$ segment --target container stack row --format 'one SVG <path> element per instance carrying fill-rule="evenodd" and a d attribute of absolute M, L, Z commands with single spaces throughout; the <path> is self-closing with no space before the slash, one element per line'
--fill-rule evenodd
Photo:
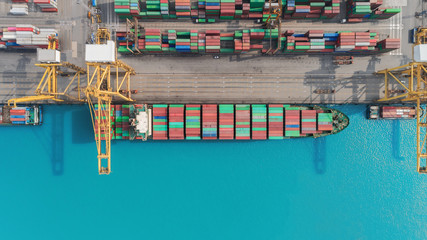
<path fill-rule="evenodd" d="M 12 6 L 9 12 L 9 13 L 13 15 L 28 15 L 29 11 L 28 10 L 28 4 L 25 2 L 26 3 L 12 4 Z"/>
<path fill-rule="evenodd" d="M 300 110 L 294 110 L 291 108 L 286 108 L 285 113 L 285 136 L 288 137 L 296 137 L 300 136 Z"/>
<path fill-rule="evenodd" d="M 250 105 L 248 104 L 239 104 L 235 106 L 236 110 L 235 123 L 235 138 L 239 140 L 247 140 L 251 139 L 251 132 L 250 128 L 251 120 L 251 116 Z"/>
<path fill-rule="evenodd" d="M 381 113 L 383 118 L 407 118 L 411 119 L 416 117 L 416 109 L 412 107 L 404 107 L 398 106 L 400 107 L 392 106 L 384 106 L 383 108 L 382 106 L 382 111 Z"/>
<path fill-rule="evenodd" d="M 140 14 L 140 1 L 138 0 L 114 0 L 114 10 L 116 14 L 120 17 L 137 16 L 141 15 Z M 151 4 L 147 3 L 147 7 L 148 6 Z M 147 1 L 147 2 L 151 2 L 150 1 Z M 152 2 L 154 2 L 155 1 L 151 1 Z"/>
<path fill-rule="evenodd" d="M 168 127 L 167 123 L 168 109 L 168 105 L 164 104 L 156 104 L 152 106 L 153 108 L 153 131 L 152 136 L 154 140 L 167 140 L 168 138 Z"/>
<path fill-rule="evenodd" d="M 256 104 L 252 105 L 252 139 L 267 139 L 267 109 L 266 105 L 265 105 Z"/>
<path fill-rule="evenodd" d="M 148 16 L 150 16 L 150 18 L 162 18 L 162 14 L 161 7 L 162 4 L 160 0 L 148 0 L 145 2 L 147 11 L 143 12 Z M 141 9 L 137 9 L 139 10 Z M 137 11 L 139 12 L 141 11 Z"/>
<path fill-rule="evenodd" d="M 176 52 L 183 53 L 190 53 L 191 51 L 191 32 L 176 32 L 176 42 L 175 44 Z M 169 46 L 172 47 L 174 46 Z"/>
<path fill-rule="evenodd" d="M 221 32 L 217 30 L 196 31 L 198 30 L 184 31 L 169 30 L 163 33 L 160 29 L 146 29 L 140 33 L 137 46 L 139 50 L 145 53 L 158 54 L 163 53 L 167 54 L 172 53 L 207 53 L 211 54 L 226 53 L 236 54 L 260 51 L 264 53 L 270 49 L 270 43 L 273 43 L 273 50 L 278 46 L 278 41 L 281 41 L 281 47 L 276 54 L 300 53 L 316 53 L 341 52 L 363 53 L 367 52 L 372 53 L 381 53 L 394 50 L 400 47 L 400 39 L 386 39 L 380 42 L 377 32 L 370 31 L 362 32 L 341 31 L 333 33 L 326 33 L 322 30 L 311 30 L 305 33 L 296 33 L 290 30 L 284 32 L 279 36 L 278 29 L 259 29 L 239 30 L 232 32 Z M 117 31 L 118 53 L 131 53 L 130 49 L 135 52 L 135 44 L 130 40 L 126 41 L 126 33 Z"/>
<path fill-rule="evenodd" d="M 201 120 L 200 116 L 201 112 L 201 108 L 200 105 L 186 105 L 186 115 L 185 113 L 186 121 L 185 125 L 186 129 L 185 128 L 186 135 L 186 139 L 191 140 L 200 140 L 201 138 Z"/>
<path fill-rule="evenodd" d="M 333 129 L 332 118 L 332 114 L 330 113 L 318 113 L 318 130 L 321 131 L 332 131 Z"/>
<path fill-rule="evenodd" d="M 191 4 L 190 0 L 175 0 L 175 9 L 176 15 L 175 13 L 176 18 L 180 19 L 185 18 L 190 18 L 191 16 Z"/>
<path fill-rule="evenodd" d="M 119 140 L 123 139 L 123 129 L 122 124 L 123 120 L 122 115 L 123 117 L 122 110 L 122 105 L 115 105 L 113 111 L 114 109 L 115 118 L 113 124 L 113 129 L 114 127 L 113 134 L 113 139 L 115 139 Z"/>
<path fill-rule="evenodd" d="M 27 123 L 28 119 L 27 113 L 30 109 L 31 108 L 23 107 L 15 107 L 10 110 L 10 120 L 12 124 L 20 125 L 24 125 Z"/>
<path fill-rule="evenodd" d="M 244 19 L 262 19 L 265 21 L 269 16 L 268 12 L 270 7 L 269 1 L 263 0 L 251 0 L 243 2 L 242 0 L 198 0 L 196 5 L 189 0 L 177 0 L 169 2 L 168 0 L 147 0 L 139 2 L 138 0 L 114 0 L 115 12 L 122 18 L 131 18 L 135 17 L 145 19 L 155 19 L 159 18 L 166 19 L 198 19 L 198 22 L 213 22 L 217 19 L 225 20 Z M 340 12 L 340 6 L 341 0 L 282 0 L 282 10 L 284 19 L 301 19 L 305 18 L 312 19 L 326 19 L 336 17 Z M 139 8 L 132 10 L 132 3 Z M 278 6 L 278 3 L 272 3 L 273 6 Z"/>
<path fill-rule="evenodd" d="M 122 133 L 122 139 L 129 139 L 130 135 L 130 125 L 129 121 L 130 113 L 130 105 L 122 105 L 122 120 L 121 125 L 123 130 Z"/>
<path fill-rule="evenodd" d="M 390 8 L 382 7 L 383 0 L 348 0 L 347 3 L 347 16 L 348 22 L 356 23 L 357 22 L 361 22 L 365 19 L 387 19 L 401 12 L 401 8 Z"/>
<path fill-rule="evenodd" d="M 94 107 L 95 117 L 94 125 L 95 129 L 95 138 L 96 140 L 99 136 L 101 140 L 106 140 L 108 136 L 108 127 L 107 122 L 108 124 L 108 119 L 110 119 L 112 125 L 114 121 L 114 111 L 111 111 L 111 113 L 109 117 L 108 114 L 108 110 L 107 112 L 108 106 L 106 105 L 99 106 L 97 103 Z M 113 131 L 113 127 L 111 124 L 110 129 L 110 139 L 113 139 L 114 132 Z M 101 115 L 98 111 L 99 107 L 101 107 Z M 114 107 L 110 105 L 110 109 L 114 110 Z"/>
<path fill-rule="evenodd" d="M 280 139 L 296 137 L 302 137 L 314 134 L 320 134 L 333 131 L 332 114 L 321 109 L 315 110 L 310 108 L 278 104 L 255 104 L 251 105 L 247 104 L 205 104 L 201 105 L 195 104 L 184 105 L 180 104 L 155 104 L 152 106 L 153 112 L 153 134 L 152 138 L 155 140 L 181 140 L 185 139 L 190 140 L 211 139 L 230 140 L 234 139 L 241 140 L 249 140 Z M 117 113 L 120 108 L 116 106 L 116 139 L 120 139 L 118 128 L 121 121 Z M 408 114 L 414 114 L 412 110 L 407 110 Z M 130 120 L 125 120 L 128 124 Z M 403 113 L 407 112 L 398 110 Z"/>
<path fill-rule="evenodd" d="M 301 133 L 304 134 L 313 134 L 317 133 L 316 125 L 317 123 L 316 118 L 317 120 L 317 114 L 316 110 L 302 110 L 301 117 L 302 115 L 301 124 Z"/>
<path fill-rule="evenodd" d="M 335 51 L 340 52 L 349 52 L 347 51 L 356 52 L 365 52 L 378 51 L 379 44 L 378 42 L 379 38 L 377 33 L 368 31 L 369 32 L 354 32 L 347 31 L 343 32 L 340 32 L 338 37 L 337 46 Z M 390 51 L 395 49 L 389 48 L 388 49 L 384 49 L 384 51 Z M 396 40 L 400 47 L 400 39 L 393 39 Z"/>
<path fill-rule="evenodd" d="M 220 39 L 220 31 L 218 30 L 206 30 L 206 53 L 220 53 L 220 46 L 221 48 Z"/>
<path fill-rule="evenodd" d="M 180 140 L 184 139 L 184 105 L 180 104 L 172 104 L 174 105 L 169 105 L 169 139 L 174 140 Z"/>
<path fill-rule="evenodd" d="M 400 40 L 398 39 L 386 39 L 379 42 L 378 43 L 377 47 L 379 52 L 387 52 L 391 50 L 395 50 L 400 48 Z"/>
<path fill-rule="evenodd" d="M 283 112 L 284 110 L 283 105 L 277 105 L 271 104 L 269 105 L 268 114 L 269 125 L 268 133 L 269 139 L 283 139 L 283 125 L 284 127 L 283 120 Z"/>
<path fill-rule="evenodd" d="M 158 53 L 162 53 L 161 36 L 160 29 L 146 29 L 145 32 L 145 47 L 141 49 L 144 49 L 150 52 Z"/>
<path fill-rule="evenodd" d="M 38 6 L 40 7 L 42 12 L 57 12 L 58 10 L 57 4 L 57 0 L 34 0 L 33 2 Z"/>
<path fill-rule="evenodd" d="M 336 17 L 340 12 L 340 8 L 341 0 L 323 0 L 325 1 L 319 0 L 290 0 L 282 2 L 282 5 L 284 5 L 283 15 L 285 19 L 326 19 Z"/>
<path fill-rule="evenodd" d="M 234 139 L 234 105 L 230 104 L 220 104 L 219 107 L 219 139 Z"/>
<path fill-rule="evenodd" d="M 5 48 L 25 49 L 32 48 L 32 49 L 39 48 L 47 48 L 49 43 L 48 39 L 52 35 L 57 35 L 57 31 L 54 29 L 38 28 L 32 25 L 26 24 L 18 24 L 14 27 L 0 28 L 0 49 Z"/>
<path fill-rule="evenodd" d="M 217 119 L 217 105 L 213 104 L 208 104 L 210 105 L 203 105 L 202 108 L 202 116 L 203 126 L 202 130 L 203 134 L 202 135 L 203 139 L 217 139 L 217 124 L 218 126 Z"/>

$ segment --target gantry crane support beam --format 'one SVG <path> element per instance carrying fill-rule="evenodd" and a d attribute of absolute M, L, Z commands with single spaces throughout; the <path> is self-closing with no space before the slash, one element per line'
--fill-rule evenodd
<path fill-rule="evenodd" d="M 272 7 L 271 2 L 272 4 L 272 0 L 269 0 L 269 15 L 266 21 L 265 26 L 269 28 L 270 28 L 270 48 L 268 49 L 266 53 L 270 53 L 271 49 L 272 51 L 272 38 L 271 29 L 273 29 L 278 26 L 278 31 L 277 48 L 271 53 L 274 54 L 281 49 L 281 23 L 282 9 L 283 9 L 282 5 L 282 1 L 280 0 L 277 1 L 278 5 L 278 7 Z M 273 14 L 277 15 L 276 16 L 274 20 L 274 22 L 273 23 L 271 19 Z"/>
<path fill-rule="evenodd" d="M 35 96 L 27 96 L 19 98 L 14 98 L 7 101 L 9 106 L 13 104 L 16 108 L 16 103 L 28 102 L 43 101 L 41 100 L 65 101 L 60 96 L 76 101 L 82 101 L 81 95 L 80 84 L 80 76 L 86 73 L 86 70 L 68 62 L 62 63 L 55 63 L 35 64 L 35 65 L 46 69 L 35 91 Z M 65 67 L 74 71 L 76 71 L 65 89 L 61 92 L 58 91 L 58 73 L 64 73 L 58 69 L 60 67 Z M 78 89 L 77 97 L 73 97 L 67 93 L 70 87 L 76 80 L 77 78 L 77 91 Z"/>
<path fill-rule="evenodd" d="M 417 161 L 417 171 L 420 173 L 427 173 L 426 167 L 427 165 L 427 117 L 425 109 L 425 104 L 427 101 L 427 63 L 421 62 L 413 62 L 408 64 L 393 68 L 380 71 L 376 73 L 384 75 L 385 83 L 385 96 L 378 101 L 394 101 L 399 100 L 409 102 L 416 102 L 417 106 Z M 392 83 L 400 85 L 404 89 L 404 93 L 391 96 L 390 89 Z M 425 115 L 421 115 L 424 111 Z"/>
<path fill-rule="evenodd" d="M 64 101 L 64 99 L 60 98 L 61 96 L 72 100 L 78 101 L 82 101 L 81 97 L 80 84 L 80 76 L 86 73 L 86 70 L 68 62 L 64 62 L 60 63 L 46 63 L 34 64 L 37 66 L 46 69 L 35 91 L 35 96 L 27 96 L 19 98 L 14 98 L 7 101 L 9 106 L 13 104 L 15 108 L 17 103 L 30 102 L 40 101 L 47 100 L 60 101 Z M 64 91 L 60 92 L 58 90 L 58 74 L 64 72 L 58 69 L 61 68 L 67 68 L 75 71 L 74 76 L 68 84 Z M 57 36 L 53 35 L 48 37 L 48 49 L 54 49 L 56 50 L 59 44 Z M 77 78 L 77 89 L 78 91 L 77 98 L 72 96 L 67 93 L 70 87 L 75 81 Z"/>
<path fill-rule="evenodd" d="M 111 170 L 111 118 L 110 120 L 111 112 L 111 98 L 107 96 L 101 97 L 100 95 L 97 99 L 97 107 L 96 109 L 89 95 L 88 96 L 88 103 L 91 115 L 92 121 L 95 137 L 98 154 L 98 164 L 99 174 L 110 174 Z M 106 166 L 102 165 L 106 161 Z"/>
<path fill-rule="evenodd" d="M 107 63 L 100 63 L 86 62 L 87 66 L 87 87 L 85 91 L 91 115 L 98 154 L 98 168 L 99 174 L 111 174 L 111 169 L 111 104 L 115 97 L 116 98 L 126 101 L 134 101 L 131 97 L 130 80 L 130 76 L 135 74 L 135 70 L 125 63 L 117 59 L 113 62 Z M 96 44 L 101 44 L 106 43 L 107 40 L 110 40 L 110 34 L 107 29 L 99 28 L 96 37 Z M 93 106 L 95 101 L 97 103 L 97 107 Z"/>

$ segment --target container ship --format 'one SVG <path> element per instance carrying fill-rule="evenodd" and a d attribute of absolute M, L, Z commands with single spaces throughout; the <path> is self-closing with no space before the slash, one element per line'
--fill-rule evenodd
<path fill-rule="evenodd" d="M 416 107 L 414 106 L 388 106 L 372 105 L 368 107 L 367 116 L 367 118 L 372 120 L 373 118 L 374 120 L 381 119 L 391 119 L 389 120 L 398 119 L 415 119 L 417 114 L 416 111 Z"/>
<path fill-rule="evenodd" d="M 310 137 L 316 138 L 338 133 L 349 125 L 349 118 L 340 111 L 320 106 L 297 106 L 277 104 L 157 104 L 137 104 L 133 105 L 111 105 L 111 140 L 117 140 L 121 139 L 136 140 L 248 140 L 284 139 Z M 95 125 L 95 137 L 100 136 L 104 141 L 108 135 L 106 129 Z M 106 119 L 107 116 L 98 116 L 96 111 L 95 119 Z"/>
<path fill-rule="evenodd" d="M 0 106 L 0 125 L 42 125 L 42 106 L 35 105 L 33 106 L 24 106 L 14 107 L 4 106 Z"/>

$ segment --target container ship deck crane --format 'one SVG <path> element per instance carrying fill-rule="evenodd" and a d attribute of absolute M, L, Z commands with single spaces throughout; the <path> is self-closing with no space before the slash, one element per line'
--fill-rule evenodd
<path fill-rule="evenodd" d="M 406 102 L 415 102 L 417 106 L 417 128 L 416 132 L 417 138 L 416 142 L 417 156 L 417 171 L 420 173 L 427 173 L 427 118 L 426 109 L 425 105 L 427 101 L 427 28 L 419 28 L 416 34 L 416 40 L 413 46 L 413 57 L 412 62 L 395 68 L 387 69 L 378 72 L 376 73 L 384 75 L 385 85 L 385 96 L 378 101 L 395 101 L 400 100 Z M 391 87 L 392 82 L 404 89 L 403 93 L 399 93 L 395 94 Z"/>
<path fill-rule="evenodd" d="M 85 92 L 91 115 L 97 148 L 98 154 L 98 164 L 99 174 L 109 174 L 111 171 L 111 136 L 112 132 L 111 123 L 111 103 L 115 98 L 124 101 L 133 101 L 131 97 L 130 82 L 130 76 L 135 74 L 134 69 L 123 62 L 117 59 L 115 42 L 111 40 L 110 31 L 105 28 L 99 28 L 96 33 L 96 39 L 95 44 L 86 44 L 86 51 L 87 77 L 87 86 Z"/>
<path fill-rule="evenodd" d="M 80 76 L 86 73 L 86 70 L 68 62 L 60 62 L 60 51 L 57 50 L 58 46 L 58 39 L 55 35 L 49 36 L 49 42 L 48 49 L 37 49 L 38 60 L 42 63 L 34 65 L 44 68 L 45 71 L 35 91 L 35 96 L 27 96 L 8 100 L 8 105 L 16 107 L 17 103 L 29 102 L 33 102 L 46 100 L 61 101 L 67 100 L 82 101 L 82 98 L 80 90 Z M 73 76 L 63 91 L 58 91 L 58 74 L 67 75 L 70 73 L 64 72 L 64 68 L 71 70 Z M 69 94 L 70 87 L 77 81 L 77 96 L 73 96 Z"/>

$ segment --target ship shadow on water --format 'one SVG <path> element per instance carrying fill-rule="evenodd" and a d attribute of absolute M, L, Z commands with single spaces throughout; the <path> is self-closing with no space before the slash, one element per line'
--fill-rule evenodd
<path fill-rule="evenodd" d="M 326 171 L 326 141 L 325 137 L 320 137 L 322 138 L 318 138 L 314 139 L 313 146 L 313 159 L 314 169 L 317 174 L 324 174 Z"/>

